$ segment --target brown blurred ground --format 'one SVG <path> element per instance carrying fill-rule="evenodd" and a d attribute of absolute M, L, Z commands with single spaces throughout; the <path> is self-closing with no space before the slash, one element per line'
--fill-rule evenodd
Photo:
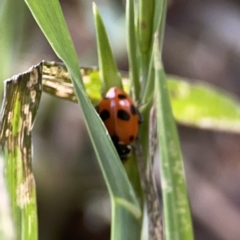
<path fill-rule="evenodd" d="M 81 117 L 81 113 L 77 105 L 58 100 L 44 94 L 34 129 L 34 169 L 36 176 L 38 193 L 40 240 L 77 239 L 109 239 L 109 200 L 104 183 Z M 240 91 L 239 79 L 240 73 L 240 2 L 231 0 L 171 0 L 169 6 L 163 56 L 164 63 L 167 73 L 175 74 L 192 79 L 199 79 L 225 89 L 235 94 L 239 99 Z M 196 240 L 240 240 L 240 136 L 235 134 L 220 133 L 195 129 L 179 126 L 179 130 L 185 163 L 190 198 L 193 214 Z M 62 0 L 61 3 L 79 57 L 81 65 L 97 65 L 94 26 L 92 18 L 91 1 L 83 0 Z M 120 70 L 127 70 L 127 64 L 125 44 L 124 7 L 121 1 L 99 0 L 96 1 L 104 18 L 118 65 Z M 13 74 L 23 71 L 42 60 L 58 60 L 33 20 L 29 17 L 28 26 L 25 31 L 26 41 L 21 53 L 20 64 Z"/>

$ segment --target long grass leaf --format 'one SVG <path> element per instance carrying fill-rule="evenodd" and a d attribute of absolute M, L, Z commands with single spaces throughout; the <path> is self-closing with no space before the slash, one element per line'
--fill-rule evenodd
<path fill-rule="evenodd" d="M 4 161 L 4 157 L 1 152 L 0 155 L 0 194 L 1 198 L 0 203 L 0 239 L 9 240 L 16 240 L 16 236 L 13 219 L 12 216 L 12 212 L 10 206 L 10 201 L 8 192 L 6 184 L 6 180 L 3 173 L 4 173 L 4 165 L 5 159 Z"/>
<path fill-rule="evenodd" d="M 135 0 L 127 0 L 126 3 L 126 20 L 127 28 L 126 26 L 127 32 L 127 45 L 129 65 L 130 81 L 130 85 L 132 85 L 134 90 L 134 97 L 137 103 L 138 101 L 139 103 L 140 98 L 139 100 L 141 90 L 139 78 L 139 66 L 137 54 L 138 50 L 136 38 L 135 18 L 134 1 Z"/>
<path fill-rule="evenodd" d="M 166 240 L 180 239 L 189 240 L 193 240 L 193 233 L 192 224 L 187 191 L 186 187 L 183 164 L 181 150 L 177 132 L 176 124 L 173 117 L 168 89 L 166 79 L 161 60 L 161 57 L 159 49 L 158 35 L 156 35 L 154 52 L 155 74 L 155 81 L 156 87 L 155 91 L 156 97 L 157 123 L 157 129 L 158 133 L 160 154 L 161 158 L 160 163 L 161 181 L 163 197 L 164 223 Z"/>
<path fill-rule="evenodd" d="M 93 10 L 95 23 L 97 40 L 98 58 L 100 73 L 101 78 L 102 82 L 102 90 L 103 96 L 111 87 L 116 86 L 122 88 L 121 76 L 118 72 L 111 48 L 106 31 L 104 24 L 96 5 L 93 2 Z"/>

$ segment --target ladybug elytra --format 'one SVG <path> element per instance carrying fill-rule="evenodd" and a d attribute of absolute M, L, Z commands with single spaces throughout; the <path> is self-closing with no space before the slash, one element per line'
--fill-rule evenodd
<path fill-rule="evenodd" d="M 131 151 L 131 144 L 136 140 L 138 133 L 138 125 L 141 121 L 138 110 L 134 104 L 132 99 L 121 89 L 117 87 L 111 87 L 105 96 L 96 107 L 96 109 L 106 127 L 118 153 L 121 159 L 122 160 L 126 160 L 127 156 Z"/>

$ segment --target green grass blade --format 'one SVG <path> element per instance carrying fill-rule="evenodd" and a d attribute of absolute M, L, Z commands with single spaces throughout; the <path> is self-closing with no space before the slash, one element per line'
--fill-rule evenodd
<path fill-rule="evenodd" d="M 142 101 L 144 104 L 141 110 L 142 110 L 143 118 L 145 119 L 142 125 L 142 127 L 140 131 L 140 135 L 143 148 L 144 155 L 146 158 L 149 156 L 148 151 L 149 147 L 148 149 L 149 140 L 146 133 L 149 129 L 149 118 L 150 110 L 153 104 L 154 85 L 154 81 L 153 54 L 153 39 L 152 42 L 150 54 L 150 59 L 148 63 L 147 73 L 147 79 L 146 83 L 142 89 Z M 167 10 L 167 1 L 165 0 L 156 0 L 154 4 L 154 13 L 153 26 L 153 30 L 152 35 L 154 32 L 158 32 L 161 40 L 160 41 L 160 52 L 162 52 L 162 45 L 165 27 L 165 23 Z"/>
<path fill-rule="evenodd" d="M 139 0 L 139 4 L 138 23 L 138 32 L 139 48 L 141 53 L 144 54 L 149 54 L 151 50 L 152 41 L 153 33 L 153 29 L 154 9 L 154 0 L 144 1 L 146 0 Z"/>
<path fill-rule="evenodd" d="M 113 215 L 116 219 L 117 224 L 113 224 L 112 229 L 112 236 L 116 237 L 112 239 L 119 239 L 117 233 L 120 232 L 124 232 L 125 238 L 123 239 L 132 239 L 131 236 L 132 232 L 139 232 L 140 228 L 133 228 L 140 223 L 141 212 L 134 193 L 121 162 L 111 141 L 102 122 L 96 113 L 96 112 L 85 93 L 81 80 L 79 69 L 77 62 L 77 57 L 72 44 L 58 1 L 38 0 L 33 1 L 27 0 L 27 3 L 34 16 L 48 40 L 58 56 L 60 56 L 67 67 L 70 73 L 78 100 L 82 110 L 87 128 L 105 180 L 107 186 L 113 203 L 112 207 Z M 118 214 L 114 214 L 116 211 L 116 205 L 124 211 L 127 210 L 128 215 L 127 216 L 132 219 L 132 228 L 123 229 L 125 219 L 120 218 Z M 127 204 L 119 205 L 116 199 L 120 199 Z"/>
<path fill-rule="evenodd" d="M 122 88 L 121 76 L 118 72 L 111 48 L 106 31 L 104 24 L 96 5 L 93 2 L 93 10 L 95 23 L 97 40 L 98 58 L 100 72 L 101 80 L 102 78 L 103 87 L 102 92 L 104 96 L 110 87 L 116 86 Z"/>
<path fill-rule="evenodd" d="M 112 213 L 112 226 L 114 230 L 114 231 L 111 232 L 111 239 L 117 240 L 121 240 L 125 239 L 130 240 L 139 240 L 141 239 L 140 234 L 141 236 L 141 221 L 135 221 L 135 219 L 133 215 L 129 215 L 128 208 L 124 207 L 124 205 L 121 205 L 121 201 L 114 201 L 113 206 L 114 206 L 114 210 Z"/>
<path fill-rule="evenodd" d="M 155 0 L 154 19 L 154 31 L 152 32 L 159 32 L 160 40 L 159 47 L 160 45 L 160 53 L 162 53 L 162 49 L 164 36 L 165 26 L 167 11 L 167 0 L 157 0 L 156 2 Z M 151 103 L 153 99 L 153 93 L 152 89 L 154 88 L 154 78 L 153 59 L 154 52 L 151 50 L 151 58 L 149 64 L 148 74 L 148 78 L 145 91 L 144 90 L 143 98 L 143 102 L 149 102 Z"/>
<path fill-rule="evenodd" d="M 9 196 L 6 184 L 6 180 L 4 177 L 4 161 L 5 163 L 4 157 L 2 154 L 2 152 L 0 152 L 0 194 L 1 198 L 0 205 L 0 239 L 9 240 L 16 240 L 15 230 L 12 216 L 10 207 L 10 203 Z"/>
<path fill-rule="evenodd" d="M 127 0 L 126 3 L 126 21 L 127 27 L 126 25 L 127 31 L 127 45 L 129 65 L 130 81 L 130 85 L 132 85 L 134 90 L 134 94 L 136 102 L 139 102 L 140 93 L 141 91 L 139 77 L 139 67 L 137 55 L 137 49 L 138 51 L 136 39 L 135 19 L 134 0 Z"/>
<path fill-rule="evenodd" d="M 33 124 L 37 111 L 41 95 L 41 64 L 32 68 L 27 72 L 21 75 L 16 76 L 8 81 L 5 82 L 5 95 L 3 105 L 1 112 L 0 141 L 0 146 L 3 151 L 4 166 L 5 166 L 4 176 L 6 180 L 11 203 L 11 207 L 15 226 L 17 239 L 32 240 L 38 239 L 36 193 L 34 177 L 32 171 L 32 164 L 31 153 L 32 149 L 31 140 L 31 132 Z"/>
<path fill-rule="evenodd" d="M 144 93 L 146 85 L 148 79 L 147 78 L 148 73 L 152 47 L 153 29 L 154 9 L 155 1 L 153 0 L 146 1 L 144 0 L 139 0 L 138 7 L 138 32 L 137 36 L 140 53 L 141 67 L 141 78 L 142 90 Z"/>
<path fill-rule="evenodd" d="M 166 240 L 178 239 L 191 240 L 193 239 L 193 233 L 191 217 L 186 186 L 184 172 L 182 157 L 177 131 L 176 125 L 173 117 L 168 89 L 162 64 L 159 49 L 157 35 L 154 49 L 155 77 L 156 87 L 155 91 L 156 97 L 157 123 L 158 127 L 157 131 L 158 133 L 160 154 L 161 158 L 160 165 L 161 178 L 163 198 L 164 220 L 165 234 Z"/>

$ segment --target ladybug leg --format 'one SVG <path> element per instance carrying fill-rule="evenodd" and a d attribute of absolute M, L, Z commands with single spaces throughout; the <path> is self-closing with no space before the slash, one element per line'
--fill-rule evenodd
<path fill-rule="evenodd" d="M 115 146 L 119 144 L 119 140 L 118 136 L 114 135 L 112 137 L 111 135 L 112 142 L 113 142 Z"/>
<path fill-rule="evenodd" d="M 119 143 L 119 138 L 115 135 L 111 137 L 111 138 L 116 149 L 119 156 L 122 161 L 123 162 L 127 160 L 128 156 L 129 155 L 131 151 L 131 147 L 130 145 L 126 145 Z"/>
<path fill-rule="evenodd" d="M 131 146 L 129 145 L 120 144 L 118 143 L 119 144 L 114 144 L 117 151 L 122 162 L 126 161 L 128 158 L 128 157 L 131 152 Z"/>

